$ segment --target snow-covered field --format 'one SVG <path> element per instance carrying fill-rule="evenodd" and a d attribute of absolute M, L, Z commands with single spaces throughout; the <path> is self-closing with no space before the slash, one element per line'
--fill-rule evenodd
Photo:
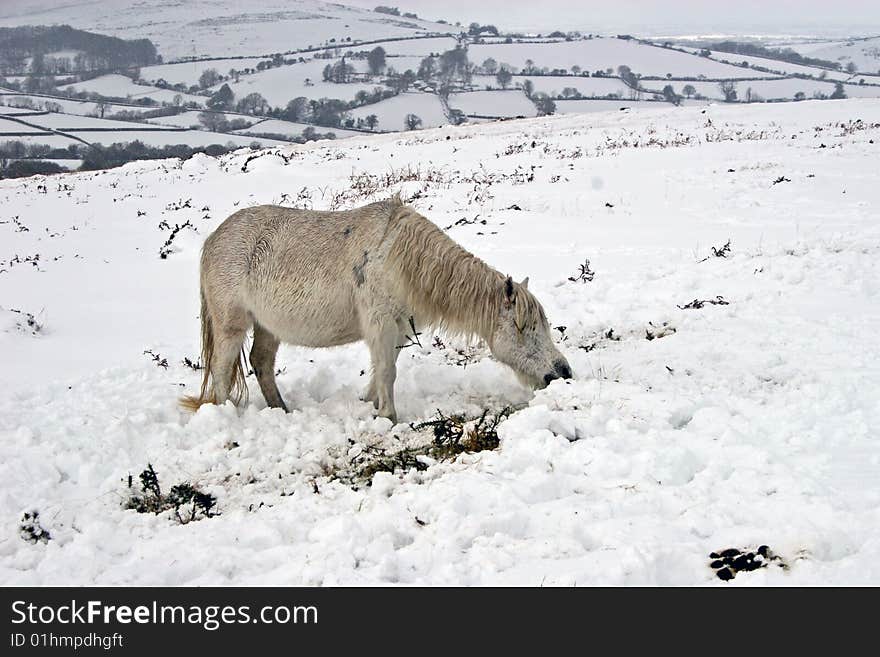
<path fill-rule="evenodd" d="M 556 100 L 556 114 L 571 114 L 605 112 L 617 110 L 618 111 L 625 109 L 638 110 L 656 110 L 662 108 L 662 104 L 650 100 L 611 99 L 607 100 Z"/>
<path fill-rule="evenodd" d="M 28 104 L 33 106 L 37 111 L 42 110 L 47 106 L 61 106 L 63 113 L 81 115 L 95 115 L 99 112 L 98 104 L 92 101 L 82 101 L 56 97 L 51 97 L 14 93 L 4 94 L 0 93 L 0 101 L 10 107 L 0 110 L 9 114 L 6 110 L 12 107 Z M 105 113 L 109 114 L 123 111 L 134 113 L 139 113 L 156 109 L 152 107 L 148 107 L 132 105 L 113 104 L 107 103 L 105 107 Z"/>
<path fill-rule="evenodd" d="M 475 115 L 485 117 L 532 117 L 537 114 L 537 110 L 533 102 L 528 99 L 522 91 L 513 89 L 508 90 L 486 91 L 479 91 L 451 94 L 448 101 L 451 108 L 461 110 L 467 115 Z"/>
<path fill-rule="evenodd" d="M 445 114 L 439 97 L 433 94 L 417 92 L 407 92 L 376 103 L 360 107 L 349 111 L 348 115 L 353 118 L 364 118 L 375 113 L 379 121 L 377 129 L 383 131 L 402 131 L 406 129 L 405 119 L 408 114 L 414 114 L 422 120 L 422 126 L 426 128 L 444 125 L 449 122 Z M 315 128 L 322 132 L 326 129 Z"/>
<path fill-rule="evenodd" d="M 821 68 L 801 65 L 774 59 L 744 55 L 713 50 L 711 59 L 726 62 L 739 68 L 739 64 L 746 62 L 751 66 L 756 66 L 777 73 L 789 75 L 800 74 L 818 77 L 824 74 L 827 79 L 845 81 L 851 77 L 848 73 L 841 71 L 833 71 Z M 746 73 L 742 77 L 756 77 L 768 74 L 747 67 L 740 69 Z"/>
<path fill-rule="evenodd" d="M 860 72 L 880 73 L 880 36 L 866 39 L 855 39 L 843 41 L 817 41 L 805 43 L 784 44 L 802 54 L 831 61 L 838 61 L 845 65 L 850 62 L 854 62 Z"/>
<path fill-rule="evenodd" d="M 285 107 L 290 100 L 299 97 L 304 97 L 312 99 L 333 98 L 348 101 L 352 100 L 360 89 L 369 92 L 381 84 L 369 82 L 336 83 L 324 81 L 322 75 L 324 67 L 337 61 L 317 59 L 298 64 L 281 66 L 250 75 L 242 76 L 239 81 L 227 83 L 238 100 L 251 93 L 259 93 L 273 106 Z M 224 83 L 220 83 L 209 91 L 215 92 L 220 89 Z"/>
<path fill-rule="evenodd" d="M 455 127 L 178 161 L 132 163 L 112 171 L 0 182 L 0 350 L 0 584 L 508 584 L 543 585 L 639 584 L 724 585 L 708 566 L 711 551 L 767 545 L 789 565 L 739 573 L 728 585 L 880 584 L 880 303 L 880 183 L 880 100 L 844 100 L 777 105 L 672 107 Z M 463 363 L 452 339 L 437 347 L 428 333 L 401 357 L 397 393 L 401 424 L 392 427 L 358 399 L 369 360 L 362 344 L 328 350 L 282 348 L 279 385 L 294 412 L 267 410 L 252 378 L 250 406 L 204 407 L 192 417 L 176 408 L 177 395 L 197 389 L 199 374 L 181 364 L 198 353 L 198 260 L 201 241 L 233 210 L 262 202 L 351 207 L 398 191 L 417 196 L 416 207 L 479 257 L 519 279 L 527 275 L 577 376 L 532 395 L 479 348 Z M 498 427 L 501 447 L 406 471 L 377 473 L 369 486 L 352 487 L 336 476 L 361 455 L 431 439 L 407 426 L 443 413 L 475 414 L 507 405 L 520 409 Z M 133 478 L 152 463 L 164 488 L 185 480 L 216 496 L 219 515 L 180 526 L 172 516 L 123 510 Z M 47 543 L 22 541 L 18 520 L 33 509 L 52 538 Z M 367 172 L 393 181 L 367 197 L 353 193 L 353 177 Z M 587 258 L 595 275 L 591 282 L 570 281 Z M 157 256 L 174 228 L 191 222 L 174 237 L 167 260 Z"/>
<path fill-rule="evenodd" d="M 361 134 L 360 132 L 338 128 L 331 128 L 301 123 L 272 119 L 258 120 L 251 127 L 236 131 L 236 134 L 246 135 L 255 134 L 264 134 L 283 135 L 290 138 L 295 138 L 301 136 L 304 130 L 309 128 L 321 134 L 325 134 L 331 132 L 338 138 L 353 136 Z"/>
<path fill-rule="evenodd" d="M 816 80 L 793 78 L 780 78 L 772 80 L 757 80 L 741 81 L 737 83 L 736 88 L 739 100 L 746 100 L 748 88 L 754 93 L 767 100 L 780 99 L 791 100 L 800 92 L 804 93 L 807 98 L 812 98 L 814 93 L 820 93 L 829 96 L 835 91 L 835 83 Z M 676 92 L 681 94 L 685 85 L 692 85 L 698 93 L 708 98 L 717 99 L 723 99 L 724 95 L 717 82 L 695 81 L 690 82 L 678 81 L 669 81 Z M 880 97 L 880 86 L 845 84 L 844 91 L 848 97 L 863 98 L 872 98 Z M 660 89 L 668 83 L 661 81 L 645 81 L 644 85 L 653 89 Z"/>
<path fill-rule="evenodd" d="M 536 92 L 543 92 L 555 97 L 560 95 L 565 88 L 573 88 L 577 90 L 584 96 L 604 97 L 610 94 L 616 94 L 623 98 L 629 98 L 630 89 L 617 77 L 602 78 L 598 77 L 564 76 L 515 76 L 512 81 L 512 85 L 521 85 L 527 80 L 531 81 Z M 477 84 L 485 82 L 496 88 L 499 86 L 492 76 L 479 76 L 474 78 Z"/>
<path fill-rule="evenodd" d="M 596 38 L 569 42 L 539 43 L 516 43 L 474 44 L 469 47 L 470 60 L 480 65 L 487 58 L 494 58 L 499 64 L 505 63 L 520 69 L 524 68 L 526 60 L 532 59 L 536 68 L 569 69 L 575 64 L 590 72 L 610 68 L 616 73 L 618 66 L 627 65 L 635 72 L 642 75 L 663 76 L 670 74 L 674 77 L 686 75 L 695 77 L 701 75 L 711 78 L 738 78 L 755 76 L 755 72 L 686 53 L 639 43 L 635 41 L 612 38 Z"/>
<path fill-rule="evenodd" d="M 131 98 L 136 100 L 142 98 L 150 98 L 159 103 L 172 103 L 179 98 L 180 102 L 194 102 L 203 106 L 208 97 L 184 93 L 166 89 L 160 89 L 154 86 L 135 84 L 129 77 L 119 74 L 109 74 L 89 80 L 74 83 L 58 87 L 62 90 L 82 91 L 95 93 L 104 96 L 119 98 Z"/>
<path fill-rule="evenodd" d="M 200 76 L 207 70 L 213 69 L 222 75 L 227 75 L 229 71 L 233 69 L 239 71 L 249 68 L 255 68 L 258 63 L 263 60 L 259 58 L 236 58 L 232 59 L 205 60 L 141 67 L 139 76 L 144 80 L 152 82 L 163 80 L 171 84 L 183 83 L 189 86 L 198 84 Z"/>
<path fill-rule="evenodd" d="M 450 26 L 425 21 L 379 14 L 368 10 L 315 0 L 250 0 L 246 3 L 236 0 L 152 0 L 148 2 L 128 0 L 69 0 L 60 5 L 56 0 L 4 0 L 0 5 L 0 27 L 30 24 L 62 24 L 127 39 L 149 38 L 168 61 L 185 57 L 227 57 L 231 54 L 258 57 L 273 53 L 324 45 L 332 38 L 335 43 L 411 36 L 429 33 L 449 33 Z"/>

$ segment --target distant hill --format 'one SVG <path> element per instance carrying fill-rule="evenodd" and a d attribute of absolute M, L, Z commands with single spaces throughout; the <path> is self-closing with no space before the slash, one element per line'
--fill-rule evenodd
<path fill-rule="evenodd" d="M 149 39 L 126 40 L 73 28 L 68 25 L 40 26 L 0 27 L 0 72 L 9 75 L 19 75 L 31 72 L 42 73 L 43 62 L 47 54 L 63 51 L 73 51 L 73 57 L 69 57 L 68 69 L 77 71 L 144 66 L 157 63 L 157 49 Z"/>
<path fill-rule="evenodd" d="M 136 0 L 67 0 L 62 6 L 47 0 L 4 0 L 0 5 L 0 26 L 66 24 L 82 29 L 93 30 L 125 39 L 150 39 L 166 61 L 198 57 L 258 56 L 307 48 L 385 38 L 409 37 L 423 34 L 455 32 L 458 28 L 409 16 L 390 15 L 359 8 L 313 0 L 215 0 L 211 2 L 181 2 L 177 0 L 153 0 L 148 3 Z"/>

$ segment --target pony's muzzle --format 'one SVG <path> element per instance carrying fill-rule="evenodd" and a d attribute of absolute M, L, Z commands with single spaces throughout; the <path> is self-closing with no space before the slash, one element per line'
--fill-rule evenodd
<path fill-rule="evenodd" d="M 573 373 L 567 362 L 562 361 L 558 361 L 554 363 L 554 371 L 549 373 L 544 376 L 545 385 L 549 385 L 553 380 L 560 379 L 569 379 L 573 378 Z"/>

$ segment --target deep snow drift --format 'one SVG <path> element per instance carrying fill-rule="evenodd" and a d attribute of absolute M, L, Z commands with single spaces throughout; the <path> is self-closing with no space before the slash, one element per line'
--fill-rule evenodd
<path fill-rule="evenodd" d="M 0 182 L 0 582 L 7 584 L 545 584 L 722 584 L 708 564 L 711 551 L 767 545 L 788 565 L 740 573 L 727 585 L 880 583 L 880 348 L 877 343 L 880 239 L 880 100 L 846 100 L 742 107 L 676 108 L 557 117 L 369 137 L 178 161 L 133 163 L 113 171 Z M 235 208 L 270 202 L 327 209 L 351 207 L 400 191 L 455 239 L 494 266 L 520 279 L 528 274 L 577 377 L 532 395 L 481 350 L 428 334 L 401 355 L 396 395 L 402 424 L 392 427 L 356 398 L 366 382 L 367 352 L 361 344 L 325 351 L 286 347 L 279 354 L 279 385 L 293 413 L 266 409 L 252 377 L 249 407 L 204 407 L 193 417 L 177 409 L 175 398 L 196 388 L 200 375 L 181 362 L 198 356 L 197 256 L 202 239 Z M 374 477 L 357 487 L 338 475 L 364 454 L 431 441 L 408 424 L 455 412 L 470 416 L 512 405 L 519 410 L 499 425 L 500 448 Z M 147 463 L 153 464 L 164 491 L 183 481 L 215 496 L 219 515 L 180 525 L 171 510 L 158 515 L 123 509 Z M 35 510 L 50 541 L 32 531 L 21 531 L 22 514 Z M 593 281 L 577 280 L 587 258 Z"/>

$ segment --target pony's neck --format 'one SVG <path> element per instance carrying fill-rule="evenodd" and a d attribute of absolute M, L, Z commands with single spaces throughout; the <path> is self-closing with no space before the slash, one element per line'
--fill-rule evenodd
<path fill-rule="evenodd" d="M 482 338 L 490 343 L 499 311 L 500 292 L 504 276 L 454 242 L 433 224 L 405 206 L 399 216 L 399 230 L 389 254 L 389 264 L 396 269 L 408 304 L 420 322 L 441 327 L 452 333 Z"/>

